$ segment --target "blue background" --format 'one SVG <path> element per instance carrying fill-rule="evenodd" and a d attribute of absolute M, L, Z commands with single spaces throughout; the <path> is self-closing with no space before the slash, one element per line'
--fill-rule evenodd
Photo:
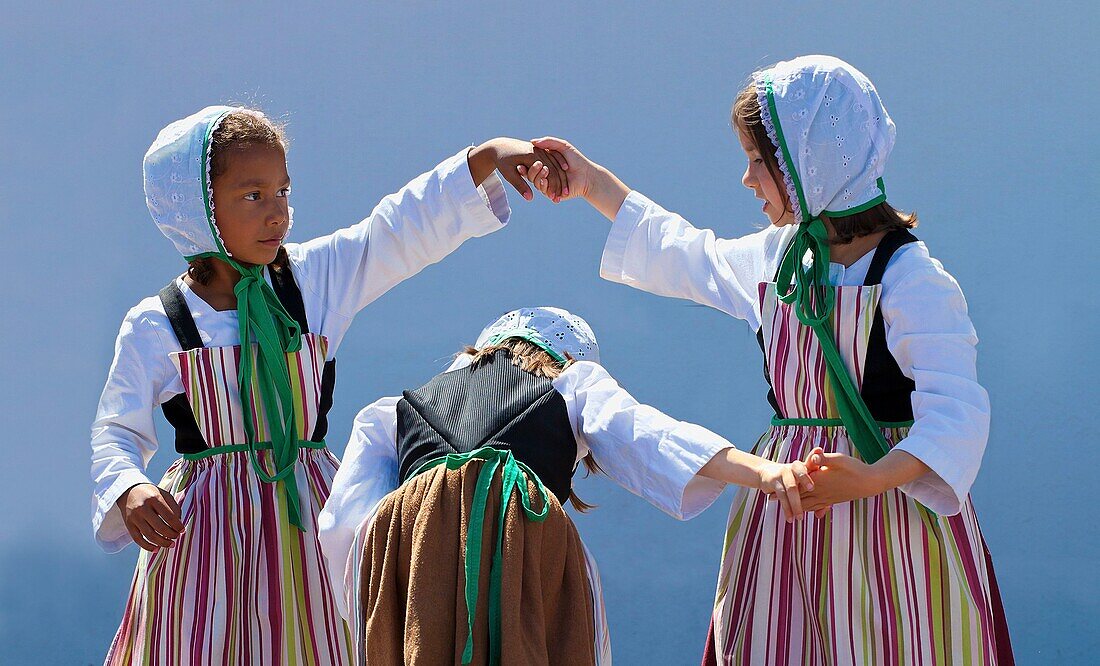
<path fill-rule="evenodd" d="M 724 236 L 743 235 L 767 223 L 739 179 L 745 162 L 728 122 L 731 100 L 753 69 L 800 54 L 822 52 L 848 59 L 872 78 L 898 126 L 898 142 L 887 173 L 892 203 L 920 212 L 920 236 L 963 286 L 980 336 L 979 376 L 993 397 L 993 433 L 973 495 L 996 564 L 1017 653 L 1023 663 L 1081 662 L 1100 648 L 1095 436 L 1085 420 L 1096 401 L 1095 207 L 1098 9 L 1095 3 L 1020 4 L 935 2 L 906 4 L 664 3 L 347 4 L 291 10 L 264 4 L 153 9 L 143 4 L 4 3 L 0 15 L 0 227 L 5 250 L 0 266 L 0 401 L 5 431 L 0 480 L 0 662 L 69 664 L 100 662 L 119 620 L 137 549 L 104 556 L 90 539 L 87 433 L 123 313 L 183 269 L 181 260 L 151 222 L 143 201 L 140 161 L 159 128 L 210 103 L 251 102 L 289 121 L 297 240 L 357 222 L 383 196 L 466 145 L 498 136 L 562 135 L 653 199 Z M 354 412 L 377 397 L 423 381 L 497 314 L 520 305 L 555 304 L 586 316 L 600 337 L 606 367 L 637 397 L 751 447 L 767 418 L 759 352 L 747 326 L 720 313 L 598 280 L 597 267 L 608 223 L 584 203 L 528 203 L 513 194 L 514 217 L 508 230 L 470 243 L 365 309 L 345 340 L 330 443 L 341 454 Z M 623 663 L 698 663 L 730 495 L 692 522 L 679 524 L 606 480 L 580 481 L 579 495 L 601 507 L 577 522 L 601 564 L 616 657 Z M 174 456 L 162 450 L 150 473 L 156 479 Z"/>

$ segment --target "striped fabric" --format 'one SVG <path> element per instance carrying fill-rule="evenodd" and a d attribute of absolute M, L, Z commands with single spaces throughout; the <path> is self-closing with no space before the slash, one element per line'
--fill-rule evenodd
<path fill-rule="evenodd" d="M 325 448 L 301 448 L 295 472 L 304 531 L 290 524 L 283 484 L 264 483 L 256 474 L 247 451 L 214 453 L 199 459 L 177 459 L 158 485 L 172 493 L 180 506 L 185 530 L 172 548 L 140 553 L 121 624 L 104 662 L 108 665 L 300 664 L 335 665 L 350 664 L 350 634 L 337 609 L 326 567 L 317 537 L 316 518 L 327 499 L 339 461 Z M 199 349 L 174 356 L 202 433 L 211 446 L 245 444 L 235 370 L 240 347 Z M 288 356 L 301 435 L 312 431 L 317 417 L 326 339 L 304 333 L 302 350 Z M 260 450 L 257 457 L 269 474 L 275 469 L 271 450 Z M 257 435 L 266 437 L 267 424 L 259 424 Z"/>
<path fill-rule="evenodd" d="M 237 371 L 241 349 L 240 345 L 223 347 L 201 348 L 170 354 L 171 358 L 181 377 L 185 393 L 193 409 L 199 428 L 209 447 L 247 442 L 240 401 Z M 302 348 L 299 352 L 286 354 L 294 396 L 295 413 L 299 439 L 310 439 L 317 422 L 322 386 L 322 373 L 328 347 L 328 338 L 311 333 L 302 333 Z M 257 401 L 254 425 L 258 441 L 270 441 L 270 436 L 262 401 Z M 254 361 L 258 364 L 256 344 L 251 346 Z M 258 390 L 253 377 L 253 391 Z"/>
<path fill-rule="evenodd" d="M 783 414 L 792 418 L 839 418 L 831 385 L 826 379 L 826 364 L 821 354 L 820 345 L 812 329 L 801 324 L 791 311 L 791 306 L 780 302 L 775 296 L 775 287 L 763 282 L 760 286 L 761 320 L 770 374 L 776 398 Z M 837 288 L 832 318 L 838 350 L 858 390 L 861 386 L 869 338 L 882 285 Z"/>
<path fill-rule="evenodd" d="M 756 490 L 741 488 L 735 495 L 726 533 L 709 644 L 715 649 L 706 659 L 730 664 L 997 664 L 998 618 L 1003 618 L 976 515 L 969 499 L 960 514 L 946 518 L 926 510 L 899 490 L 834 507 L 821 521 L 811 515 L 790 525 L 783 519 L 780 506 Z M 825 384 L 825 363 L 811 331 L 798 322 L 790 307 L 777 300 L 771 285 L 761 291 L 765 346 L 775 393 L 787 418 L 836 418 L 835 406 Z M 759 440 L 754 453 L 784 463 L 801 459 L 813 448 L 859 457 L 842 426 L 772 426 Z M 878 291 L 878 287 L 838 287 L 836 325 L 838 346 L 855 379 L 860 377 Z M 907 429 L 885 429 L 884 435 L 891 447 L 905 437 Z"/>

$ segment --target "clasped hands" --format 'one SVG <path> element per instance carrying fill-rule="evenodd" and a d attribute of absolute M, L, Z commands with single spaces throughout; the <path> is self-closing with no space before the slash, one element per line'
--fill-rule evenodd
<path fill-rule="evenodd" d="M 820 447 L 816 447 L 807 454 L 804 460 L 790 463 L 767 462 L 762 466 L 758 489 L 768 495 L 769 500 L 779 501 L 788 522 L 802 519 L 806 513 L 812 513 L 818 518 L 822 518 L 833 505 L 880 494 L 892 487 L 878 468 L 851 456 L 838 453 L 827 453 Z"/>

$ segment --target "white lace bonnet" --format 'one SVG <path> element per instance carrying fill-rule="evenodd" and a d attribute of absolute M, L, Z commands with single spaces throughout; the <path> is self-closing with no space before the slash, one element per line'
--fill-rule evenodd
<path fill-rule="evenodd" d="M 871 81 L 853 66 L 833 56 L 809 55 L 785 61 L 753 74 L 763 124 L 774 145 L 790 201 L 799 223 L 804 221 L 803 208 L 807 209 L 811 218 L 825 214 L 831 217 L 850 215 L 870 208 L 887 199 L 882 177 L 887 159 L 894 145 L 896 129 Z"/>
<path fill-rule="evenodd" d="M 209 106 L 162 129 L 146 153 L 143 162 L 144 187 L 148 209 L 157 226 L 187 260 L 209 256 L 231 256 L 222 243 L 214 218 L 212 187 L 209 178 L 211 137 L 228 113 L 237 112 L 262 115 L 259 111 L 229 106 Z"/>
<path fill-rule="evenodd" d="M 585 320 L 563 309 L 552 307 L 530 307 L 510 311 L 485 328 L 479 336 L 475 345 L 478 349 L 498 343 L 510 337 L 520 337 L 538 345 L 558 361 L 564 363 L 570 358 L 574 360 L 599 362 L 599 348 L 593 331 Z"/>

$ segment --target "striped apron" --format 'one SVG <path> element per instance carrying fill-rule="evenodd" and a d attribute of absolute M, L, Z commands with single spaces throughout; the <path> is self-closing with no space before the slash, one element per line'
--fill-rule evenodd
<path fill-rule="evenodd" d="M 276 471 L 261 402 L 253 424 L 259 443 L 249 452 L 236 377 L 241 346 L 212 348 L 194 347 L 181 340 L 184 350 L 170 355 L 185 388 L 178 400 L 186 402 L 205 447 L 188 453 L 171 465 L 158 486 L 172 493 L 181 508 L 185 530 L 173 547 L 140 552 L 122 620 L 104 664 L 304 664 L 333 665 L 350 664 L 350 633 L 338 612 L 316 531 L 316 518 L 327 498 L 339 463 L 322 442 L 306 440 L 325 419 L 325 373 L 328 339 L 313 333 L 303 333 L 301 351 L 286 354 L 293 392 L 299 449 L 294 472 L 303 530 L 290 523 L 285 482 L 266 483 L 257 475 L 251 455 L 269 476 Z M 179 450 L 182 430 L 177 425 L 177 446 Z"/>
<path fill-rule="evenodd" d="M 726 532 L 705 664 L 1011 664 L 1011 652 L 992 568 L 969 497 L 960 514 L 949 517 L 935 515 L 898 489 L 873 497 L 834 506 L 822 520 L 809 514 L 801 521 L 786 523 L 779 503 L 754 489 L 740 488 L 735 495 Z M 784 419 L 776 419 L 756 444 L 755 454 L 783 463 L 803 459 L 814 447 L 859 458 L 839 415 L 817 336 L 799 321 L 791 305 L 779 301 L 774 283 L 760 284 L 763 341 L 774 404 Z M 837 287 L 832 323 L 837 348 L 857 387 L 862 387 L 881 284 Z M 908 423 L 879 423 L 889 447 L 906 437 Z"/>

